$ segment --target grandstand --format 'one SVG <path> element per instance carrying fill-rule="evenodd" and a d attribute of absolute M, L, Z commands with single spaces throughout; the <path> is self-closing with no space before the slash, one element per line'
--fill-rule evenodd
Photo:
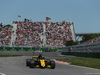
<path fill-rule="evenodd" d="M 11 42 L 11 40 L 12 28 L 6 27 L 0 27 L 0 46 L 10 46 Z"/>
<path fill-rule="evenodd" d="M 67 41 L 71 40 L 76 41 L 76 36 L 79 36 L 88 35 L 88 33 L 82 34 L 83 33 L 79 34 L 75 34 L 77 35 L 75 36 L 74 26 L 73 22 L 54 22 L 56 23 L 50 22 L 40 22 L 24 21 L 13 21 L 13 28 L 9 27 L 0 27 L 0 46 L 3 47 L 38 47 L 38 48 L 42 47 L 59 48 L 63 48 L 61 49 L 65 51 L 80 52 L 88 52 L 90 50 L 96 52 L 98 52 L 100 48 L 99 46 L 100 44 L 100 37 L 95 38 L 87 41 L 88 42 L 81 43 L 83 44 L 73 46 L 65 47 L 64 43 Z M 98 33 L 93 33 L 96 34 Z"/>
<path fill-rule="evenodd" d="M 8 46 L 13 47 L 50 47 L 54 48 L 54 47 L 56 48 L 61 47 L 65 47 L 64 43 L 67 41 L 71 40 L 76 41 L 75 35 L 74 26 L 73 22 L 54 22 L 56 23 L 50 22 L 39 22 L 23 21 L 13 21 L 13 27 L 10 31 L 10 34 L 12 31 L 12 35 L 10 35 L 9 43 Z"/>

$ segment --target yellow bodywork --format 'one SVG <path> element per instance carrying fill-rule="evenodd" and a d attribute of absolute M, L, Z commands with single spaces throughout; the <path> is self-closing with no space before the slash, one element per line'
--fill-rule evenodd
<path fill-rule="evenodd" d="M 32 56 L 33 58 L 37 58 L 39 56 Z"/>
<path fill-rule="evenodd" d="M 45 67 L 45 60 L 40 60 L 41 66 L 44 67 Z"/>
<path fill-rule="evenodd" d="M 38 58 L 38 56 L 31 56 L 34 58 Z M 43 55 L 42 57 L 44 57 Z"/>
<path fill-rule="evenodd" d="M 44 62 L 49 62 L 49 60 L 41 59 L 35 59 L 36 62 L 40 61 L 40 65 L 35 65 L 35 67 L 40 67 L 41 64 L 41 67 L 46 67 L 51 67 L 51 65 L 48 65 L 46 66 L 46 63 Z M 34 58 L 38 58 L 38 56 L 31 56 Z M 43 55 L 42 57 L 44 57 Z"/>
<path fill-rule="evenodd" d="M 51 65 L 47 65 L 47 67 L 51 67 Z"/>

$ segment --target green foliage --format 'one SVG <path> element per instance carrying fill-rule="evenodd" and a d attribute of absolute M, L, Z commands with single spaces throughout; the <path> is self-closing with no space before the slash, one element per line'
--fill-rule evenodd
<path fill-rule="evenodd" d="M 0 27 L 3 27 L 3 24 L 1 22 Z"/>
<path fill-rule="evenodd" d="M 11 27 L 12 29 L 13 26 L 9 24 L 8 24 L 4 26 L 2 25 L 4 24 L 0 23 L 0 27 Z"/>
<path fill-rule="evenodd" d="M 5 27 L 14 27 L 12 25 L 8 24 L 8 25 L 3 26 Z"/>
<path fill-rule="evenodd" d="M 100 36 L 100 34 L 93 34 L 91 35 L 90 33 L 89 35 L 85 35 L 82 37 L 82 41 L 80 42 L 84 42 L 90 40 L 99 36 Z"/>
<path fill-rule="evenodd" d="M 79 42 L 75 42 L 72 40 L 70 41 L 68 41 L 64 44 L 67 46 L 77 45 L 78 43 Z"/>

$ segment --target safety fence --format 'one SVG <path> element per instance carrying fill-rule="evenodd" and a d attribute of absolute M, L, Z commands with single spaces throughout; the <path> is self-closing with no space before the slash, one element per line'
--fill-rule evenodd
<path fill-rule="evenodd" d="M 62 48 L 62 54 L 67 55 L 72 55 L 82 57 L 91 57 L 100 58 L 100 43 L 96 43 L 92 44 L 80 45 L 71 46 L 65 47 Z"/>
<path fill-rule="evenodd" d="M 100 43 L 96 43 L 94 44 L 79 45 L 77 45 L 65 47 L 62 48 L 63 53 L 64 52 L 100 52 Z"/>

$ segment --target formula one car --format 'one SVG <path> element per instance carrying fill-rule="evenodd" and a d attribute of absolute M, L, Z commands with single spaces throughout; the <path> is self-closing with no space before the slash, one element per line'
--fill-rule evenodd
<path fill-rule="evenodd" d="M 32 68 L 38 67 L 43 68 L 47 68 L 47 67 L 51 69 L 54 69 L 55 67 L 55 61 L 53 60 L 43 58 L 45 57 L 40 54 L 39 56 L 32 56 L 32 59 L 26 59 L 26 66 L 30 66 L 28 67 Z"/>

